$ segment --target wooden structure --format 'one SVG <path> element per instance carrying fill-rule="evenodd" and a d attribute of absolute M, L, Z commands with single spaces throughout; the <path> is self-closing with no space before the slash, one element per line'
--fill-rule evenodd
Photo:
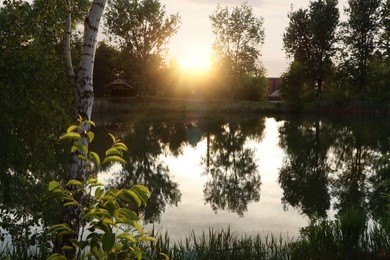
<path fill-rule="evenodd" d="M 136 94 L 136 89 L 125 80 L 120 78 L 118 78 L 104 87 L 104 96 L 109 97 L 118 97 L 135 96 Z"/>
<path fill-rule="evenodd" d="M 271 78 L 267 78 L 268 82 L 268 99 L 274 101 L 281 100 L 281 97 L 279 92 L 280 86 L 280 78 L 275 78 L 269 77 Z"/>

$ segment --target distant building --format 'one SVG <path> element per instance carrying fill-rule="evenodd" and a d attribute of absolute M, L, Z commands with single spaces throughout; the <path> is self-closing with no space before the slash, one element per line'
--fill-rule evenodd
<path fill-rule="evenodd" d="M 109 97 L 118 97 L 135 96 L 136 94 L 136 89 L 125 80 L 120 78 L 118 78 L 104 87 L 104 96 Z"/>
<path fill-rule="evenodd" d="M 268 90 L 267 95 L 269 100 L 281 100 L 281 97 L 279 92 L 280 86 L 280 78 L 272 77 L 268 78 L 267 77 L 268 83 Z"/>

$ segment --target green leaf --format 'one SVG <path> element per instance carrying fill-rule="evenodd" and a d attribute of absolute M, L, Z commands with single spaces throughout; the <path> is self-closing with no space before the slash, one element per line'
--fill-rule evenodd
<path fill-rule="evenodd" d="M 71 149 L 71 153 L 75 153 L 79 148 L 77 146 L 73 145 L 72 145 Z"/>
<path fill-rule="evenodd" d="M 111 217 L 110 212 L 104 209 L 98 208 L 100 209 L 93 209 L 83 216 L 82 218 L 85 219 L 89 218 L 90 219 L 94 219 L 94 218 L 98 219 L 102 217 L 106 217 L 109 218 Z"/>
<path fill-rule="evenodd" d="M 123 152 L 122 151 L 115 148 L 111 148 L 106 151 L 106 156 L 115 155 L 117 155 L 121 157 L 123 156 Z"/>
<path fill-rule="evenodd" d="M 158 254 L 166 259 L 164 260 L 169 260 L 170 259 L 168 255 L 164 253 L 159 252 L 161 253 Z"/>
<path fill-rule="evenodd" d="M 100 187 L 97 187 L 95 191 L 95 195 L 96 199 L 100 199 L 102 196 L 104 192 L 104 189 Z"/>
<path fill-rule="evenodd" d="M 90 157 L 94 162 L 97 168 L 98 167 L 100 166 L 100 158 L 98 154 L 94 152 L 90 152 L 89 155 Z"/>
<path fill-rule="evenodd" d="M 73 205 L 77 206 L 80 204 L 76 201 L 71 201 L 73 202 L 68 202 L 64 203 L 64 206 L 72 206 Z"/>
<path fill-rule="evenodd" d="M 124 151 L 128 151 L 128 148 L 127 147 L 124 143 L 119 142 L 115 143 L 112 147 L 112 148 L 116 148 L 116 149 Z"/>
<path fill-rule="evenodd" d="M 114 245 L 112 249 L 113 252 L 118 252 L 122 249 L 124 245 L 119 243 L 118 245 L 118 243 Z"/>
<path fill-rule="evenodd" d="M 79 159 L 87 162 L 88 160 L 85 156 L 81 155 L 78 155 L 78 157 Z"/>
<path fill-rule="evenodd" d="M 104 251 L 100 248 L 98 249 L 97 247 L 93 247 L 91 250 L 91 253 L 99 260 L 104 259 Z"/>
<path fill-rule="evenodd" d="M 116 215 L 119 213 L 116 213 L 117 209 L 117 207 L 112 201 L 108 201 L 104 204 L 102 205 L 109 211 L 112 216 L 117 217 Z"/>
<path fill-rule="evenodd" d="M 81 139 L 81 135 L 77 133 L 73 132 L 68 132 L 70 133 L 66 133 L 60 136 L 59 140 L 63 140 L 68 139 L 77 140 Z"/>
<path fill-rule="evenodd" d="M 95 178 L 91 178 L 87 180 L 86 183 L 88 185 L 92 183 L 96 183 L 99 181 Z"/>
<path fill-rule="evenodd" d="M 89 124 L 95 127 L 96 127 L 95 123 L 93 121 L 89 120 L 86 120 L 82 123 L 87 124 Z"/>
<path fill-rule="evenodd" d="M 69 239 L 69 240 L 73 246 L 73 247 L 77 249 L 78 247 L 79 249 L 80 245 L 79 241 L 76 240 L 78 239 Z"/>
<path fill-rule="evenodd" d="M 73 179 L 71 180 L 69 180 L 66 185 L 66 187 L 72 185 L 77 185 L 78 186 L 83 184 L 83 183 L 77 180 Z"/>
<path fill-rule="evenodd" d="M 84 152 L 84 156 L 85 155 L 88 153 L 88 149 L 86 145 L 85 145 L 80 142 L 76 141 L 73 145 L 77 147 Z"/>
<path fill-rule="evenodd" d="M 78 113 L 78 117 L 77 121 L 81 123 L 82 121 L 83 120 L 81 115 L 79 114 Z"/>
<path fill-rule="evenodd" d="M 139 196 L 143 203 L 146 205 L 151 194 L 150 193 L 150 192 L 145 186 L 141 185 L 134 185 L 132 188 L 132 190 L 136 192 Z"/>
<path fill-rule="evenodd" d="M 133 247 L 134 251 L 135 254 L 138 260 L 141 260 L 142 258 L 142 252 L 141 248 L 137 247 Z"/>
<path fill-rule="evenodd" d="M 74 250 L 74 248 L 70 246 L 63 246 L 62 249 L 64 251 L 70 251 Z"/>
<path fill-rule="evenodd" d="M 95 135 L 92 131 L 88 131 L 87 134 L 90 144 L 94 139 Z"/>
<path fill-rule="evenodd" d="M 89 187 L 96 187 L 103 186 L 105 185 L 101 182 L 97 182 L 89 185 L 91 186 Z"/>
<path fill-rule="evenodd" d="M 118 193 L 118 197 L 130 203 L 134 203 L 136 207 L 140 207 L 141 205 L 141 201 L 139 197 L 134 191 L 123 189 L 122 191 Z"/>
<path fill-rule="evenodd" d="M 116 227 L 116 223 L 114 223 L 114 221 L 112 219 L 108 218 L 104 218 L 103 220 L 103 224 L 104 223 L 110 226 Z"/>
<path fill-rule="evenodd" d="M 78 128 L 78 126 L 76 125 L 71 125 L 69 128 L 68 126 L 67 133 L 72 132 Z"/>
<path fill-rule="evenodd" d="M 64 223 L 60 223 L 62 224 L 56 224 L 51 226 L 48 231 L 51 232 L 61 232 L 65 231 L 72 232 L 72 231 L 68 224 Z"/>
<path fill-rule="evenodd" d="M 49 183 L 48 190 L 51 191 L 52 191 L 59 187 L 60 185 L 60 183 L 56 181 L 52 181 L 50 182 Z"/>
<path fill-rule="evenodd" d="M 115 243 L 115 234 L 107 232 L 103 236 L 103 241 L 102 239 L 103 245 L 103 249 L 105 252 L 109 252 L 111 250 Z"/>
<path fill-rule="evenodd" d="M 111 138 L 114 144 L 116 143 L 116 139 L 115 136 L 110 133 L 107 134 L 111 137 Z"/>
<path fill-rule="evenodd" d="M 107 163 L 108 162 L 119 162 L 123 164 L 126 164 L 126 161 L 122 158 L 118 156 L 112 155 L 114 156 L 109 156 L 104 159 L 102 163 L 103 164 Z"/>
<path fill-rule="evenodd" d="M 125 239 L 133 243 L 136 243 L 136 240 L 131 234 L 127 233 L 121 233 L 123 234 L 119 234 L 118 237 L 118 238 Z"/>
<path fill-rule="evenodd" d="M 125 218 L 127 218 L 133 220 L 138 220 L 139 217 L 138 217 L 137 213 L 136 213 L 133 211 L 129 209 L 125 208 L 120 208 L 119 211 L 119 213 L 125 216 Z"/>

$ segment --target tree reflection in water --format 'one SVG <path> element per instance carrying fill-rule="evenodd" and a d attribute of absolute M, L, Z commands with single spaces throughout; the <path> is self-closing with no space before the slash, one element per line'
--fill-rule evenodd
<path fill-rule="evenodd" d="M 334 120 L 330 121 L 302 120 L 287 120 L 280 129 L 280 146 L 286 150 L 286 157 L 280 171 L 279 180 L 284 193 L 282 200 L 285 206 L 288 204 L 299 209 L 310 218 L 327 217 L 327 211 L 330 207 L 331 197 L 333 202 L 333 209 L 343 225 L 352 225 L 346 222 L 353 212 L 353 217 L 363 223 L 354 223 L 364 226 L 369 218 L 382 223 L 387 219 L 386 206 L 388 202 L 381 194 L 390 191 L 387 184 L 390 178 L 389 168 L 389 142 L 388 135 L 379 132 L 389 128 L 388 123 L 383 121 L 374 121 L 370 123 L 365 120 L 354 120 L 347 123 Z M 353 238 L 358 242 L 358 237 Z"/>
<path fill-rule="evenodd" d="M 291 120 L 284 123 L 280 130 L 280 146 L 286 150 L 286 158 L 280 170 L 279 181 L 284 193 L 282 199 L 285 209 L 287 209 L 287 204 L 301 209 L 303 213 L 311 217 L 325 217 L 330 206 L 330 195 L 328 190 L 330 169 L 327 163 L 327 154 L 328 144 L 320 134 L 322 125 L 318 121 L 314 122 L 306 123 Z"/>
<path fill-rule="evenodd" d="M 239 123 L 233 122 L 214 124 L 210 124 L 206 134 L 207 138 L 207 154 L 202 163 L 206 169 L 206 174 L 210 174 L 211 179 L 204 185 L 204 194 L 206 203 L 210 203 L 211 207 L 216 213 L 218 209 L 236 212 L 239 216 L 243 216 L 250 202 L 258 202 L 260 199 L 260 192 L 261 180 L 257 165 L 255 161 L 255 150 L 248 148 L 245 144 L 250 134 L 253 137 L 261 138 L 264 127 L 264 119 L 245 122 L 254 127 L 250 128 L 243 122 Z"/>
<path fill-rule="evenodd" d="M 114 132 L 120 130 L 124 143 L 128 146 L 129 150 L 125 155 L 125 160 L 129 162 L 124 166 L 123 170 L 113 176 L 110 185 L 117 188 L 130 187 L 135 184 L 140 183 L 148 187 L 151 192 L 151 197 L 143 213 L 145 222 L 151 223 L 158 222 L 167 205 L 173 205 L 177 206 L 181 198 L 181 193 L 176 182 L 172 181 L 168 167 L 159 157 L 162 154 L 169 153 L 176 156 L 182 153 L 182 147 L 187 144 L 186 137 L 186 124 L 174 122 L 173 123 L 160 121 L 156 123 L 145 121 L 146 122 L 128 123 L 111 123 L 106 126 Z"/>

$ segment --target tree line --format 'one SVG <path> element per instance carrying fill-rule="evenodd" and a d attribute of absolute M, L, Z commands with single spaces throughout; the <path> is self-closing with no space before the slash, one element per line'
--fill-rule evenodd
<path fill-rule="evenodd" d="M 287 70 L 282 76 L 281 92 L 285 99 L 294 102 L 301 102 L 324 99 L 342 102 L 357 100 L 370 100 L 376 102 L 386 102 L 390 97 L 389 45 L 390 25 L 389 21 L 390 1 L 386 0 L 348 0 L 348 6 L 344 7 L 344 12 L 347 17 L 346 21 L 340 21 L 340 12 L 337 6 L 338 0 L 318 0 L 310 2 L 308 8 L 301 8 L 297 10 L 293 10 L 288 14 L 289 24 L 283 36 L 283 42 L 286 53 L 292 60 Z"/>
<path fill-rule="evenodd" d="M 95 84 L 97 95 L 104 96 L 104 87 L 116 78 L 121 77 L 126 79 L 137 88 L 139 97 L 147 95 L 170 97 L 201 97 L 205 98 L 262 99 L 265 94 L 265 71 L 260 61 L 261 49 L 264 39 L 263 18 L 255 15 L 252 7 L 246 3 L 232 8 L 217 6 L 215 11 L 210 15 L 210 19 L 215 39 L 213 46 L 213 72 L 199 72 L 186 73 L 182 71 L 176 59 L 167 62 L 167 44 L 180 28 L 181 19 L 178 13 L 168 15 L 164 6 L 157 0 L 133 1 L 113 0 L 108 4 L 104 19 L 104 32 L 108 39 L 98 44 L 95 71 Z"/>

